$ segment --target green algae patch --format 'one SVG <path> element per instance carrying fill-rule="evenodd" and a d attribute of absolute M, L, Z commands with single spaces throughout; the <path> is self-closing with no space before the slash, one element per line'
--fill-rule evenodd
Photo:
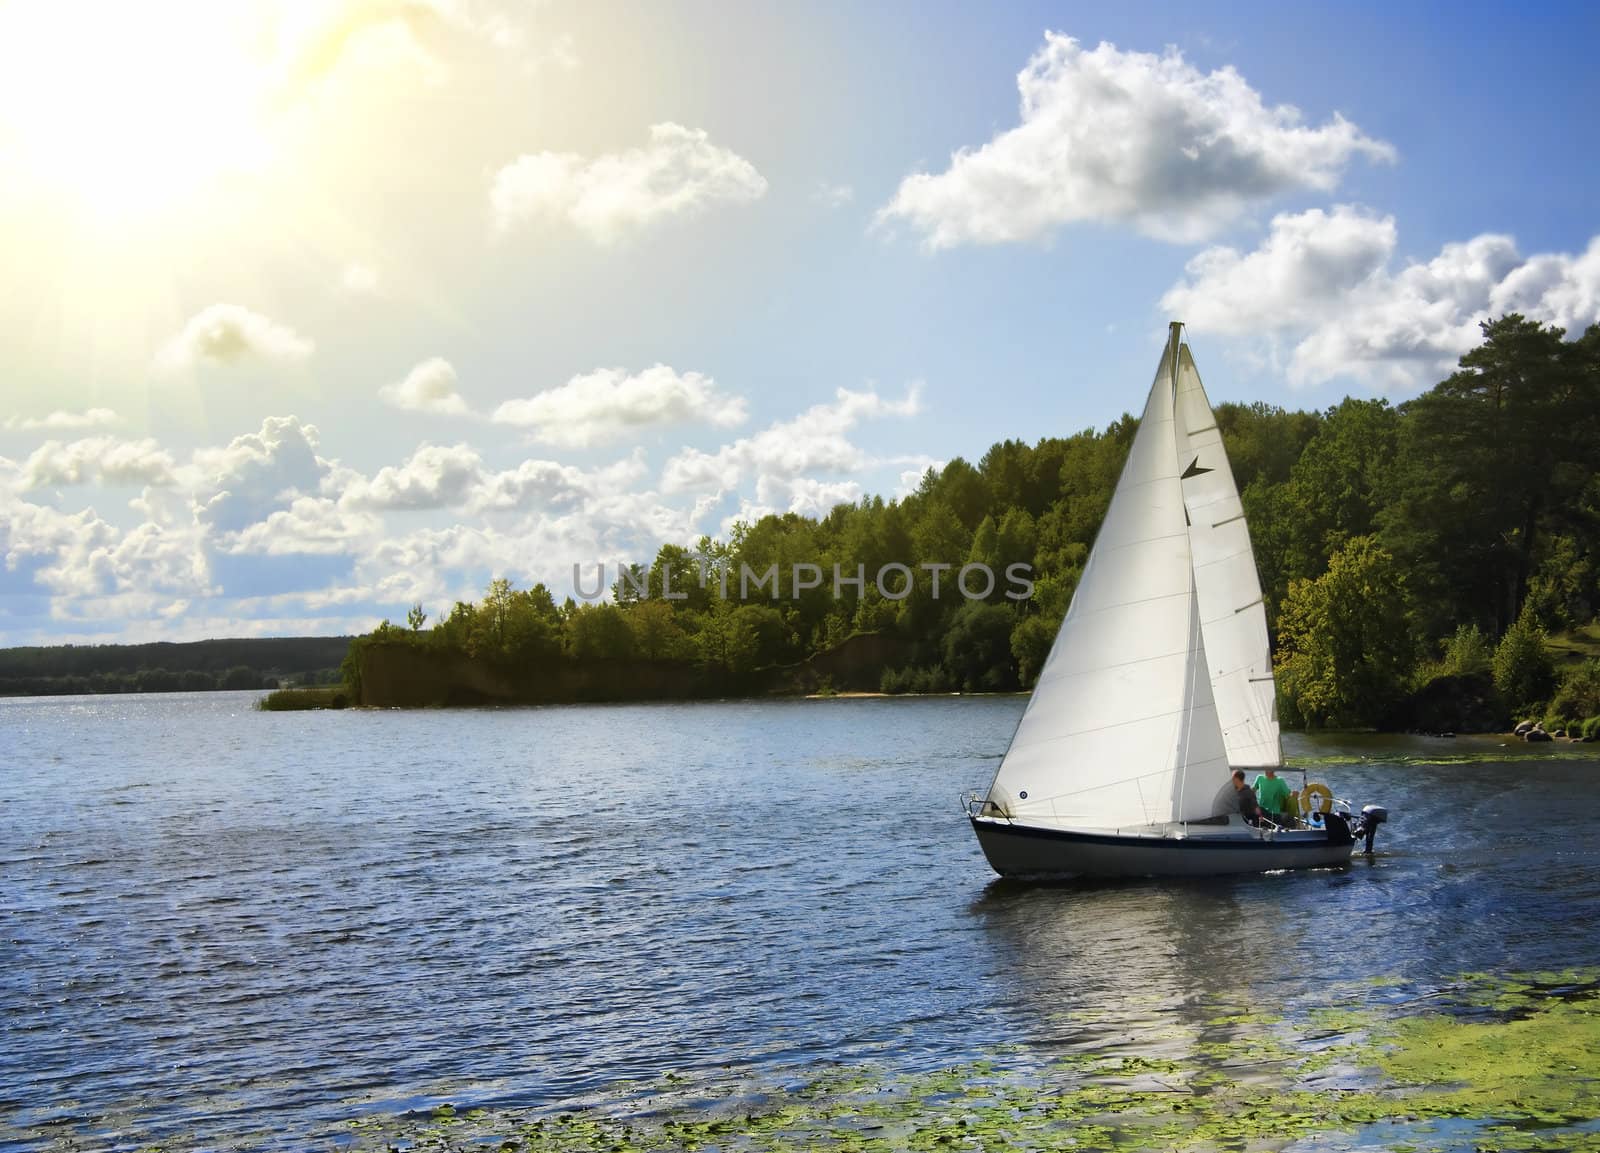
<path fill-rule="evenodd" d="M 1600 999 L 1591 994 L 1575 1000 L 1547 996 L 1547 1005 L 1531 1010 L 1526 1007 L 1528 988 L 1520 987 L 1494 1001 L 1519 1015 L 1501 1020 L 1462 1020 L 1439 1014 L 1400 1019 L 1388 1029 L 1387 1046 L 1378 1056 L 1379 1067 L 1396 1083 L 1430 1090 L 1425 1108 L 1454 1111 L 1455 1115 L 1552 1125 L 1574 1125 L 1600 1118 Z"/>
<path fill-rule="evenodd" d="M 1115 1043 L 1044 1054 L 1011 1045 L 987 1059 L 907 1074 L 868 1065 L 831 1067 L 800 1083 L 775 1084 L 679 1073 L 627 1087 L 626 1095 L 555 1113 L 443 1105 L 399 1116 L 371 1112 L 337 1129 L 309 1135 L 303 1144 L 401 1152 L 499 1150 L 505 1153 L 888 1153 L 1163 1149 L 1252 1153 L 1304 1146 L 1318 1151 L 1377 1147 L 1423 1153 L 1472 1148 L 1493 1153 L 1533 1153 L 1561 1149 L 1600 1151 L 1600 970 L 1506 976 L 1470 973 L 1441 989 L 1408 992 L 1394 984 L 1329 987 L 1324 1005 L 1274 1014 L 1223 1005 L 1175 1008 L 1128 1026 Z M 216 1146 L 211 1141 L 162 1142 L 167 1151 Z"/>

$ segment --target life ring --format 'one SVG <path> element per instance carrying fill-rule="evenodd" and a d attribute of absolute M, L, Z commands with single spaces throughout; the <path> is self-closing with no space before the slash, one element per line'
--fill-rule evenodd
<path fill-rule="evenodd" d="M 1324 783 L 1313 782 L 1306 785 L 1300 796 L 1301 807 L 1304 814 L 1320 813 L 1325 814 L 1331 812 L 1334 798 L 1331 791 Z"/>

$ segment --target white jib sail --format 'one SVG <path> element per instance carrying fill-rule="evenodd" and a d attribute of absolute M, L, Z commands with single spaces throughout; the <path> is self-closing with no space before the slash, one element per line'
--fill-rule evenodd
<path fill-rule="evenodd" d="M 1183 496 L 1187 510 L 1195 581 L 1212 690 L 1230 763 L 1235 767 L 1281 766 L 1282 755 L 1265 607 L 1241 500 L 1212 410 L 1188 347 L 1180 346 L 1175 411 Z"/>
<path fill-rule="evenodd" d="M 1219 773 L 1226 774 L 1226 756 L 1214 707 L 1196 600 L 1177 451 L 1171 350 L 1164 356 L 1117 487 L 1056 640 L 988 796 L 991 802 L 1018 821 L 1059 827 L 1113 829 L 1208 815 Z"/>

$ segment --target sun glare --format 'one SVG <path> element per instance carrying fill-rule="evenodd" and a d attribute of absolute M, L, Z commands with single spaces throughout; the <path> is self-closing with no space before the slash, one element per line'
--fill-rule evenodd
<path fill-rule="evenodd" d="M 105 0 L 99 3 L 0 1 L 0 172 L 40 195 L 101 216 L 126 217 L 181 210 L 226 172 L 259 170 L 271 159 L 263 124 L 272 73 L 243 6 L 223 0 Z"/>

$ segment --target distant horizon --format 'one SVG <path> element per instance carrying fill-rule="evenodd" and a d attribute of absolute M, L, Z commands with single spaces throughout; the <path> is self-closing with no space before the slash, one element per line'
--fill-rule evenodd
<path fill-rule="evenodd" d="M 211 636 L 178 641 L 173 640 L 88 642 L 70 640 L 43 644 L 0 645 L 0 652 L 12 651 L 21 649 L 60 648 L 97 648 L 106 647 L 129 648 L 153 645 L 196 645 L 218 642 L 245 642 L 263 640 L 348 640 L 359 634 L 328 633 L 324 634 Z"/>

